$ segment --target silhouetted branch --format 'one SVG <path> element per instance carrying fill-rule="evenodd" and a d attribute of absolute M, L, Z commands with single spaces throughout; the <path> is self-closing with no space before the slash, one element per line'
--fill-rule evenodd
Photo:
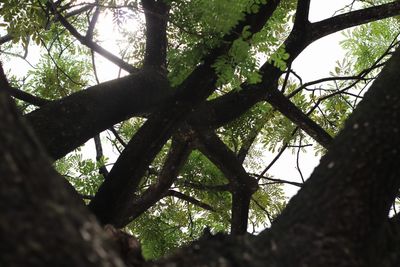
<path fill-rule="evenodd" d="M 138 71 L 138 69 L 114 55 L 97 44 L 90 39 L 82 35 L 69 23 L 67 19 L 56 10 L 53 5 L 51 0 L 48 1 L 50 2 L 52 7 L 52 11 L 56 17 L 59 22 L 76 38 L 79 42 L 86 46 L 95 51 L 118 66 L 130 73 L 133 73 Z"/>
<path fill-rule="evenodd" d="M 166 194 L 166 196 L 171 196 L 176 197 L 180 199 L 188 202 L 194 205 L 210 211 L 215 212 L 215 209 L 211 206 L 192 197 L 184 194 L 180 192 L 173 190 L 168 190 Z"/>
<path fill-rule="evenodd" d="M 146 46 L 145 51 L 144 66 L 151 66 L 156 68 L 163 72 L 167 71 L 166 61 L 167 51 L 167 27 L 169 8 L 170 10 L 169 4 L 162 1 L 146 0 L 142 0 L 142 5 L 144 10 L 146 22 Z"/>
<path fill-rule="evenodd" d="M 218 137 L 214 132 L 206 132 L 196 131 L 196 134 L 198 149 L 218 167 L 229 181 L 230 187 L 230 191 L 232 195 L 232 204 L 231 233 L 235 235 L 241 235 L 247 232 L 248 216 L 250 201 L 252 194 L 257 190 L 258 186 L 256 181 L 253 177 L 249 176 L 236 156 Z"/>
<path fill-rule="evenodd" d="M 8 86 L 6 87 L 0 88 L 5 91 L 9 94 L 17 99 L 18 99 L 38 107 L 45 105 L 52 102 L 53 101 L 49 100 L 35 96 L 19 89 L 14 87 Z"/>

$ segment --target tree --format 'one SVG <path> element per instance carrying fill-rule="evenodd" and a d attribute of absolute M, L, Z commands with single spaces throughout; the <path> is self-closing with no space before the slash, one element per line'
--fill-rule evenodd
<path fill-rule="evenodd" d="M 196 239 L 207 224 L 217 231 L 230 223 L 230 235 L 203 236 L 200 240 L 166 259 L 153 263 L 132 263 L 136 265 L 183 266 L 263 266 L 267 264 L 279 266 L 397 266 L 399 262 L 399 215 L 388 218 L 399 189 L 399 90 L 398 76 L 400 52 L 393 52 L 396 48 L 400 2 L 379 1 L 374 5 L 366 1 L 355 1 L 339 15 L 314 23 L 308 21 L 310 1 L 238 1 L 233 4 L 228 1 L 162 1 L 144 0 L 139 4 L 134 1 L 98 1 L 75 6 L 75 1 L 32 1 L 28 6 L 12 0 L 2 3 L 0 12 L 7 27 L 7 35 L 1 38 L 3 44 L 13 40 L 28 50 L 30 37 L 48 51 L 21 90 L 10 84 L 1 72 L 0 117 L 2 187 L 0 192 L 2 217 L 0 232 L 3 239 L 1 264 L 9 265 L 123 266 L 90 213 L 103 225 L 108 224 L 121 228 L 132 222 L 130 229 L 142 239 L 154 234 L 148 231 L 166 231 L 164 214 L 179 223 L 179 217 L 196 214 L 201 209 L 212 211 L 205 221 L 192 217 L 191 235 Z M 283 143 L 281 150 L 307 138 L 304 132 L 327 150 L 320 165 L 282 212 L 279 186 L 263 188 L 260 184 L 265 181 L 284 182 L 261 174 L 255 177 L 242 163 L 255 152 L 251 147 L 261 135 L 272 149 Z M 345 45 L 358 60 L 341 62 L 333 76 L 310 84 L 300 84 L 292 79 L 291 63 L 309 44 L 328 34 L 381 19 L 387 20 L 363 26 L 349 33 Z M 140 40 L 126 52 L 126 61 L 109 53 L 94 41 L 94 28 L 100 12 L 112 7 L 117 23 L 123 23 L 123 5 L 129 10 L 143 10 L 146 28 L 144 49 L 140 50 Z M 60 159 L 94 136 L 99 162 L 82 161 L 76 154 L 56 163 L 56 168 L 65 176 L 67 167 L 77 160 L 81 173 L 100 184 L 99 188 L 72 177 L 73 189 L 50 166 L 50 160 Z M 85 59 L 96 52 L 130 73 L 124 77 L 80 90 L 88 82 Z M 98 134 L 109 128 L 124 149 L 109 172 L 105 167 Z M 276 216 L 270 227 L 257 236 L 245 235 L 249 220 L 263 218 L 255 210 L 260 207 Z M 335 80 L 337 87 L 319 96 L 304 92 L 311 84 Z M 70 45 L 73 37 L 91 50 L 81 50 L 74 60 L 68 60 L 78 48 Z M 156 245 L 148 245 L 148 256 L 157 256 L 164 252 L 153 252 L 167 240 L 156 240 Z M 363 99 L 338 135 L 334 137 L 360 98 Z M 366 95 L 353 90 L 374 80 Z M 25 115 L 22 120 L 10 98 L 16 98 Z M 257 66 L 258 52 L 270 57 L 263 65 Z M 81 200 L 85 193 L 95 194 L 89 196 L 88 211 Z M 183 233 L 174 239 L 182 243 L 190 239 Z M 144 226 L 143 217 L 152 221 L 156 227 Z M 289 35 L 284 32 L 293 16 L 293 25 Z M 355 2 L 362 2 L 363 8 L 352 11 Z M 91 176 L 93 170 L 98 168 L 102 178 Z M 35 110 L 26 103 L 40 107 Z M 192 179 L 180 179 L 180 174 Z M 86 35 L 78 33 L 85 28 Z M 369 35 L 361 38 L 367 30 Z"/>

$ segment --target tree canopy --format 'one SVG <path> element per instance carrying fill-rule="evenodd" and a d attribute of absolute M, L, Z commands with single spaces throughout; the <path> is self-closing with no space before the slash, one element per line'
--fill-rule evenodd
<path fill-rule="evenodd" d="M 0 57 L 4 70 L 0 74 L 0 213 L 0 235 L 5 237 L 1 250 L 0 265 L 11 266 L 154 266 L 339 266 L 399 266 L 400 232 L 396 203 L 400 186 L 399 173 L 400 52 L 396 52 L 400 38 L 400 1 L 352 1 L 330 17 L 316 22 L 309 22 L 310 0 L 143 0 L 139 1 L 113 0 L 35 0 L 21 1 L 7 0 L 0 2 Z M 339 58 L 329 77 L 305 82 L 292 67 L 293 62 L 311 43 L 341 30 L 344 36 L 341 45 L 346 52 L 345 58 Z M 272 176 L 270 170 L 286 149 L 297 155 L 298 181 Z M 298 162 L 299 153 L 309 147 L 323 158 L 310 178 L 305 182 Z M 101 22 L 111 16 L 119 51 L 110 52 L 102 44 Z M 98 71 L 98 63 L 102 58 L 118 68 L 118 77 L 106 82 Z M 300 188 L 299 193 L 287 203 L 282 185 L 286 183 Z M 82 146 L 93 138 L 96 158 L 88 158 Z M 127 239 L 120 249 L 111 242 L 99 224 L 120 241 Z M 30 65 L 25 72 L 19 72 L 14 64 L 16 57 Z M 139 241 L 144 259 L 137 255 Z M 185 244 L 188 248 L 174 252 Z"/>

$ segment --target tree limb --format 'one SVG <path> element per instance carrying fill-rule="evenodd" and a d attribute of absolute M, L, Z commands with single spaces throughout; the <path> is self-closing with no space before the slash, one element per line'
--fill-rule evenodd
<path fill-rule="evenodd" d="M 400 14 L 400 1 L 393 1 L 393 2 L 350 12 L 335 16 L 318 22 L 312 23 L 311 28 L 311 39 L 315 40 L 344 29 L 368 23 L 374 21 L 383 19 L 395 16 Z"/>
<path fill-rule="evenodd" d="M 309 22 L 309 18 L 310 4 L 311 0 L 298 0 L 297 7 L 295 15 L 294 27 L 299 27 L 297 28 L 304 27 L 311 22 Z"/>
<path fill-rule="evenodd" d="M 58 21 L 82 44 L 88 47 L 104 57 L 121 68 L 125 70 L 130 73 L 138 72 L 138 69 L 134 67 L 120 58 L 114 55 L 96 43 L 91 40 L 91 38 L 88 38 L 82 35 L 76 30 L 74 26 L 72 26 L 64 16 L 60 13 L 57 10 L 54 6 L 53 2 L 49 0 L 49 3 L 51 3 L 52 11 L 57 18 Z"/>
<path fill-rule="evenodd" d="M 153 112 L 158 105 L 172 95 L 172 91 L 164 77 L 157 72 L 149 69 L 145 69 L 137 73 L 121 78 L 103 83 L 78 92 L 59 100 L 54 101 L 24 116 L 32 126 L 48 152 L 52 158 L 57 159 L 64 156 L 84 143 L 95 135 L 107 129 L 111 126 L 119 122 L 132 116 L 141 116 Z"/>
<path fill-rule="evenodd" d="M 144 10 L 146 22 L 146 46 L 145 51 L 144 66 L 151 66 L 156 69 L 160 69 L 164 74 L 167 70 L 166 62 L 167 50 L 167 26 L 169 9 L 170 9 L 169 5 L 162 1 L 148 0 L 141 0 Z"/>
<path fill-rule="evenodd" d="M 7 87 L 0 88 L 9 94 L 17 99 L 21 100 L 32 105 L 40 107 L 44 105 L 48 104 L 52 102 L 53 101 L 49 100 L 35 96 L 19 89 L 8 85 Z"/>
<path fill-rule="evenodd" d="M 173 190 L 168 190 L 166 194 L 166 196 L 172 196 L 181 199 L 190 203 L 196 206 L 198 206 L 206 210 L 213 212 L 215 212 L 215 209 L 211 206 L 192 197 L 184 194 L 180 192 Z"/>
<path fill-rule="evenodd" d="M 229 181 L 229 188 L 232 195 L 232 202 L 231 233 L 234 235 L 242 235 L 247 232 L 248 216 L 250 202 L 252 194 L 257 190 L 258 186 L 256 180 L 247 174 L 241 163 L 236 156 L 218 137 L 214 132 L 204 132 L 196 131 L 196 135 L 198 142 L 198 149 L 217 166 L 224 174 Z"/>
<path fill-rule="evenodd" d="M 188 140 L 182 140 L 178 137 L 172 139 L 172 144 L 162 169 L 157 178 L 157 182 L 149 187 L 144 193 L 137 197 L 130 203 L 125 211 L 122 211 L 122 216 L 113 216 L 112 224 L 119 226 L 123 226 L 127 224 L 138 217 L 165 196 L 173 183 L 176 179 L 181 169 L 185 163 L 191 151 L 191 148 Z M 114 192 L 118 195 L 121 192 Z M 99 213 L 96 214 L 99 218 Z"/>

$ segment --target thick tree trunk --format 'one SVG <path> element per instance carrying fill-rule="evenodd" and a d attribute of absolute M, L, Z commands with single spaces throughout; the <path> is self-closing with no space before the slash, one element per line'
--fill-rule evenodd
<path fill-rule="evenodd" d="M 0 241 L 0 266 L 83 266 L 124 266 L 107 243 L 103 231 L 98 225 L 94 218 L 87 210 L 71 186 L 51 168 L 50 161 L 34 136 L 32 131 L 26 127 L 25 123 L 18 114 L 15 105 L 5 93 L 0 91 Z"/>

